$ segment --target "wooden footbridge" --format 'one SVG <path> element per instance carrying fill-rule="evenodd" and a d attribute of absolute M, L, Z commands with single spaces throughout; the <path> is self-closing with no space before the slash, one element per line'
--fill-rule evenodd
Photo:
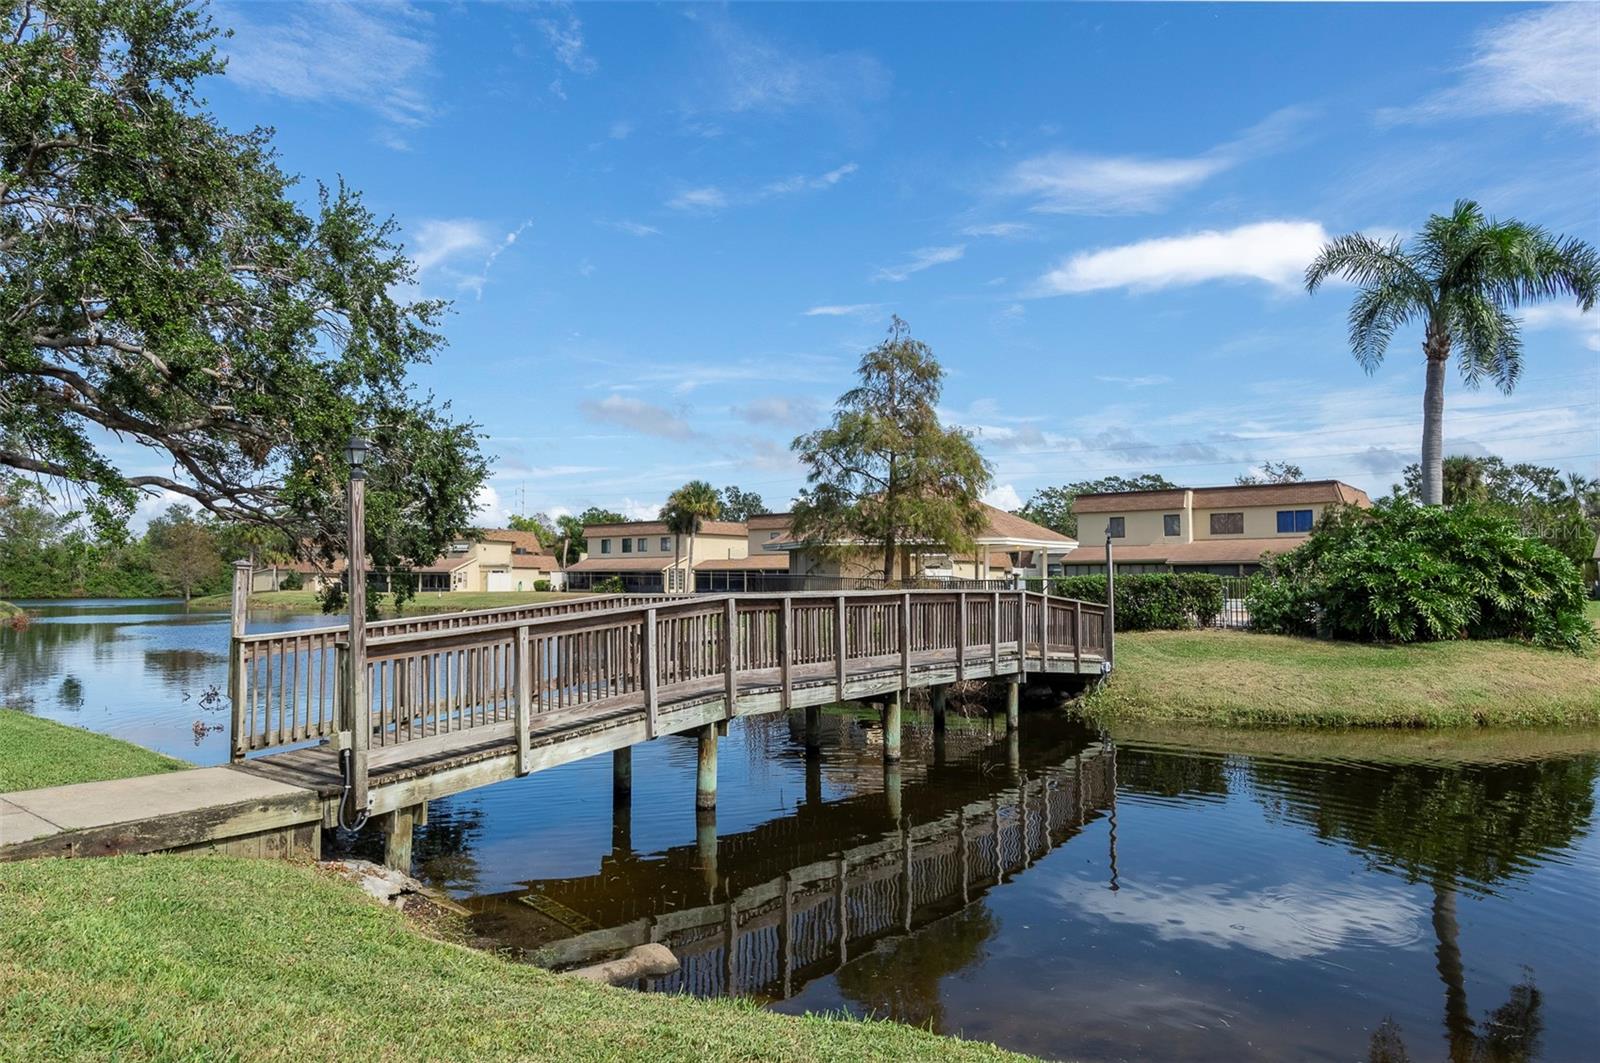
<path fill-rule="evenodd" d="M 885 759 L 899 758 L 901 696 L 913 687 L 932 687 L 937 726 L 942 725 L 944 687 L 963 679 L 1008 681 L 1008 721 L 1015 726 L 1019 684 L 1031 678 L 1098 677 L 1112 665 L 1111 619 L 1105 606 L 1032 592 L 955 589 L 822 593 L 596 597 L 509 608 L 369 623 L 355 633 L 340 627 L 246 634 L 249 565 L 236 568 L 229 686 L 232 765 L 178 774 L 177 781 L 138 780 L 147 810 L 120 808 L 113 784 L 83 784 L 96 790 L 39 796 L 7 795 L 11 827 L 0 844 L 0 857 L 140 851 L 204 845 L 254 853 L 320 845 L 320 828 L 382 817 L 390 863 L 409 867 L 412 826 L 425 817 L 428 800 L 612 751 L 619 788 L 628 786 L 631 746 L 667 734 L 695 731 L 701 743 L 696 805 L 715 806 L 717 734 L 735 717 L 803 709 L 813 736 L 820 705 L 874 699 L 883 706 Z"/>

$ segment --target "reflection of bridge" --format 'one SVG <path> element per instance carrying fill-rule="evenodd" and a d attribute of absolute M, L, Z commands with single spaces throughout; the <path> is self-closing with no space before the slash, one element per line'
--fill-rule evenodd
<path fill-rule="evenodd" d="M 480 899 L 475 906 L 508 919 L 518 904 L 583 927 L 616 916 L 623 901 L 666 909 L 577 934 L 533 951 L 536 961 L 557 967 L 596 961 L 648 942 L 665 943 L 682 963 L 676 974 L 649 982 L 647 987 L 705 995 L 738 994 L 789 997 L 800 984 L 833 971 L 881 940 L 910 932 L 958 911 L 1077 834 L 1084 823 L 1114 802 L 1114 754 L 1108 745 L 1093 743 L 1056 765 L 1015 775 L 1016 783 L 912 825 L 908 818 L 889 834 L 772 873 L 772 853 L 794 851 L 765 837 L 775 831 L 836 838 L 824 831 L 802 830 L 803 813 L 751 830 L 748 849 L 738 836 L 720 839 L 724 864 L 741 849 L 757 854 L 765 879 L 740 886 L 717 874 L 718 844 L 714 831 L 696 855 L 709 887 L 735 890 L 730 900 L 676 910 L 656 900 L 674 881 L 673 857 L 622 867 L 609 860 L 597 875 L 542 883 L 536 891 Z M 815 807 L 814 819 L 861 818 L 863 797 Z M 949 784 L 935 771 L 908 796 L 925 807 Z M 898 798 L 890 793 L 890 814 L 898 811 Z"/>

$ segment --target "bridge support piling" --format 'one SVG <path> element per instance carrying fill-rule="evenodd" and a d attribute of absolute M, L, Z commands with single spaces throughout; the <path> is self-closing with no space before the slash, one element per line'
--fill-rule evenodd
<path fill-rule="evenodd" d="M 716 805 L 718 728 L 716 724 L 707 724 L 701 728 L 699 733 L 696 807 L 702 809 L 714 809 Z"/>
<path fill-rule="evenodd" d="M 718 844 L 716 810 L 712 807 L 696 809 L 696 842 L 698 859 L 709 903 L 714 903 L 718 880 Z"/>
<path fill-rule="evenodd" d="M 902 774 L 898 761 L 885 761 L 884 784 L 887 812 L 892 821 L 898 824 L 902 819 Z"/>
<path fill-rule="evenodd" d="M 882 710 L 883 730 L 883 754 L 886 762 L 897 762 L 901 755 L 901 716 L 903 692 L 897 691 L 884 701 Z"/>
<path fill-rule="evenodd" d="M 1011 728 L 1007 734 L 1007 762 L 1010 773 L 1015 777 L 1020 774 L 1020 735 L 1018 730 Z"/>
<path fill-rule="evenodd" d="M 942 685 L 930 688 L 930 699 L 933 715 L 933 727 L 935 734 L 943 734 L 946 729 L 946 714 L 948 687 Z"/>
<path fill-rule="evenodd" d="M 426 818 L 426 806 L 413 805 L 400 808 L 383 816 L 381 825 L 385 840 L 384 864 L 407 875 L 411 873 L 413 836 L 414 829 L 419 817 L 419 810 L 424 823 Z"/>
<path fill-rule="evenodd" d="M 1015 732 L 1019 725 L 1019 715 L 1021 680 L 1020 675 L 1012 678 L 1007 684 L 1006 703 L 1006 723 L 1008 732 Z"/>
<path fill-rule="evenodd" d="M 807 805 L 815 807 L 823 803 L 821 764 L 819 757 L 810 757 L 805 760 L 805 801 Z"/>
<path fill-rule="evenodd" d="M 820 724 L 821 710 L 820 706 L 812 705 L 805 708 L 805 717 L 804 734 L 805 748 L 808 758 L 815 758 L 820 752 Z"/>
<path fill-rule="evenodd" d="M 613 751 L 612 834 L 612 844 L 614 852 L 625 853 L 631 851 L 631 746 Z"/>

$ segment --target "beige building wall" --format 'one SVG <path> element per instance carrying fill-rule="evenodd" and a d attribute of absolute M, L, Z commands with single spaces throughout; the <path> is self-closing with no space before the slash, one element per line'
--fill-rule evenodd
<path fill-rule="evenodd" d="M 1278 532 L 1276 523 L 1277 513 L 1281 510 L 1312 510 L 1314 522 L 1320 521 L 1323 511 L 1327 508 L 1327 503 L 1299 503 L 1279 506 L 1238 507 L 1195 510 L 1195 541 L 1203 540 L 1241 538 L 1289 538 L 1304 537 L 1305 532 Z M 1211 513 L 1244 513 L 1244 531 L 1240 534 L 1213 535 L 1210 531 L 1210 517 Z"/>
<path fill-rule="evenodd" d="M 676 537 L 665 532 L 622 534 L 615 532 L 588 536 L 588 550 L 585 556 L 591 558 L 654 557 L 663 559 L 669 566 L 675 554 L 674 539 L 681 539 L 681 544 L 675 549 L 678 555 L 685 558 L 689 549 L 689 536 Z M 749 540 L 745 535 L 702 534 L 694 536 L 694 552 L 697 561 L 709 558 L 742 558 L 750 555 Z M 625 539 L 629 544 L 627 551 L 622 550 Z M 602 542 L 610 542 L 608 553 Z"/>
<path fill-rule="evenodd" d="M 1317 502 L 1253 507 L 1221 507 L 1206 509 L 1174 509 L 1081 515 L 1079 519 L 1080 538 L 1086 545 L 1098 545 L 1104 541 L 1111 517 L 1122 516 L 1125 535 L 1112 541 L 1115 545 L 1130 546 L 1169 545 L 1198 541 L 1243 538 L 1303 538 L 1304 532 L 1278 532 L 1277 515 L 1280 510 L 1312 510 L 1314 522 L 1320 521 L 1328 503 Z M 1212 535 L 1210 518 L 1212 513 L 1243 513 L 1243 532 Z M 1164 516 L 1176 513 L 1180 519 L 1180 535 L 1170 536 L 1165 533 Z"/>

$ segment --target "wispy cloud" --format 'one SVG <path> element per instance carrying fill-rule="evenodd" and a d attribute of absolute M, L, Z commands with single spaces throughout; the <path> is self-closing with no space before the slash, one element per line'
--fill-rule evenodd
<path fill-rule="evenodd" d="M 784 397 L 758 398 L 732 408 L 733 415 L 748 423 L 759 426 L 782 426 L 794 428 L 812 428 L 820 422 L 822 414 L 819 404 L 813 400 Z"/>
<path fill-rule="evenodd" d="M 905 280 L 913 274 L 939 265 L 957 261 L 963 257 L 966 245 L 952 245 L 950 246 L 928 247 L 913 251 L 907 261 L 895 266 L 883 267 L 874 275 L 874 279 L 886 280 L 898 282 Z"/>
<path fill-rule="evenodd" d="M 608 135 L 609 139 L 620 141 L 628 138 L 634 131 L 634 124 L 627 120 L 618 120 L 612 122 L 608 128 Z"/>
<path fill-rule="evenodd" d="M 998 484 L 982 497 L 982 501 L 991 506 L 1004 510 L 1013 511 L 1021 508 L 1024 502 L 1012 483 Z"/>
<path fill-rule="evenodd" d="M 478 270 L 459 279 L 457 286 L 461 291 L 471 291 L 477 299 L 481 300 L 484 287 L 487 283 L 490 272 L 501 255 L 513 246 L 521 235 L 532 225 L 531 220 L 526 220 L 514 229 L 506 233 L 487 255 Z"/>
<path fill-rule="evenodd" d="M 1135 376 L 1116 376 L 1102 375 L 1094 377 L 1098 381 L 1133 388 L 1142 388 L 1163 385 L 1172 382 L 1172 377 L 1161 374 L 1150 374 Z"/>
<path fill-rule="evenodd" d="M 825 190 L 835 186 L 860 168 L 852 161 L 817 175 L 796 175 L 769 182 L 757 188 L 744 191 L 730 190 L 716 186 L 706 186 L 684 189 L 665 203 L 671 209 L 705 213 L 713 212 L 731 206 L 748 205 L 809 191 Z"/>
<path fill-rule="evenodd" d="M 833 304 L 814 306 L 804 311 L 803 316 L 846 317 L 870 317 L 880 312 L 883 304 L 875 303 L 865 304 Z"/>
<path fill-rule="evenodd" d="M 452 259 L 486 248 L 491 241 L 486 223 L 472 219 L 431 219 L 420 222 L 415 229 L 411 257 L 419 272 L 425 273 Z"/>
<path fill-rule="evenodd" d="M 1377 118 L 1383 124 L 1432 121 L 1444 118 L 1539 111 L 1555 111 L 1570 120 L 1600 131 L 1600 20 L 1591 4 L 1559 4 L 1508 18 L 1476 35 L 1472 56 L 1455 84 L 1414 105 L 1379 110 Z"/>
<path fill-rule="evenodd" d="M 566 69 L 574 73 L 585 75 L 593 73 L 599 65 L 586 50 L 582 24 L 573 6 L 567 3 L 558 3 L 547 6 L 548 16 L 539 20 L 539 26 L 546 38 L 557 61 Z"/>
<path fill-rule="evenodd" d="M 1210 230 L 1084 252 L 1071 256 L 1039 279 L 1029 295 L 1049 296 L 1118 288 L 1147 290 L 1196 284 L 1214 280 L 1256 280 L 1284 290 L 1299 287 L 1305 268 L 1329 237 L 1316 221 L 1285 220 L 1256 223 L 1227 230 Z"/>
<path fill-rule="evenodd" d="M 1600 351 L 1600 313 L 1584 312 L 1574 303 L 1547 303 L 1520 308 L 1516 314 L 1525 328 L 1534 330 L 1559 329 L 1576 331 L 1584 336 L 1585 346 L 1590 350 Z"/>
<path fill-rule="evenodd" d="M 1001 193 L 1031 199 L 1034 212 L 1095 215 L 1149 212 L 1161 209 L 1176 195 L 1247 160 L 1280 147 L 1306 120 L 1307 112 L 1299 108 L 1287 108 L 1276 112 L 1232 141 L 1190 157 L 1115 156 L 1066 151 L 1054 152 L 1027 159 L 1016 165 L 1000 186 Z"/>
<path fill-rule="evenodd" d="M 612 221 L 602 221 L 597 223 L 637 237 L 659 236 L 663 231 L 656 227 L 625 219 Z"/>
<path fill-rule="evenodd" d="M 432 18 L 425 9 L 405 2 L 365 4 L 340 1 L 301 7 L 231 4 L 224 15 L 235 34 L 225 43 L 229 83 L 303 102 L 334 102 L 365 109 L 398 126 L 421 126 L 435 114 L 428 84 L 432 76 L 432 46 L 424 34 Z M 390 129 L 379 140 L 403 148 L 404 139 Z"/>
<path fill-rule="evenodd" d="M 775 113 L 811 108 L 853 112 L 885 95 L 892 79 L 888 69 L 873 56 L 858 52 L 812 53 L 795 46 L 786 46 L 741 27 L 725 15 L 700 16 L 697 12 L 693 17 L 705 26 L 710 55 L 706 73 L 708 81 L 705 108 L 734 113 L 758 112 Z"/>
<path fill-rule="evenodd" d="M 1031 231 L 1031 226 L 1023 223 L 1011 222 L 973 225 L 962 228 L 961 234 L 970 237 L 996 237 L 1000 238 L 1016 236 Z"/>
<path fill-rule="evenodd" d="M 727 193 L 714 185 L 683 190 L 668 200 L 666 204 L 669 208 L 682 211 L 709 212 L 721 209 L 728 205 Z"/>
<path fill-rule="evenodd" d="M 667 408 L 630 397 L 613 394 L 599 400 L 585 400 L 579 403 L 580 411 L 591 421 L 618 426 L 641 434 L 675 440 L 693 439 L 697 434 L 687 420 Z"/>

